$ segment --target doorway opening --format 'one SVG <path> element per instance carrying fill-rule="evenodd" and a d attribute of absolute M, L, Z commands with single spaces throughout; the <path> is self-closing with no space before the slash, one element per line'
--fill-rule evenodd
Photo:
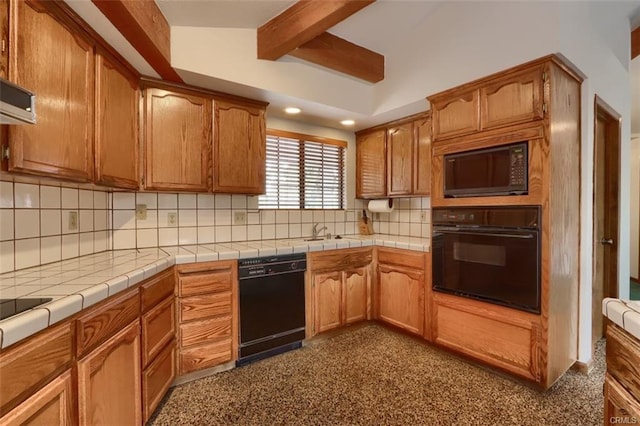
<path fill-rule="evenodd" d="M 593 196 L 593 271 L 592 294 L 592 348 L 596 348 L 594 344 L 604 336 L 604 323 L 602 313 L 602 300 L 607 297 L 618 297 L 618 253 L 619 219 L 620 150 L 621 140 L 621 116 L 597 95 L 595 101 Z"/>

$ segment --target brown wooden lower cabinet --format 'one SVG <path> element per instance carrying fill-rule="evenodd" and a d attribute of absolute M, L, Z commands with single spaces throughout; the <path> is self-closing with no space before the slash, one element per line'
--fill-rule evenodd
<path fill-rule="evenodd" d="M 21 404 L 10 412 L 0 420 L 0 424 L 8 426 L 21 425 L 40 425 L 44 426 L 57 425 L 61 425 L 65 426 L 74 424 L 73 417 L 73 396 L 71 371 L 67 370 L 47 385 L 34 394 Z M 6 386 L 3 382 L 2 386 Z"/>
<path fill-rule="evenodd" d="M 176 269 L 178 304 L 178 374 L 183 375 L 237 359 L 238 335 L 238 294 L 237 261 L 219 261 L 180 265 Z"/>
<path fill-rule="evenodd" d="M 140 322 L 136 320 L 92 351 L 85 357 L 78 361 L 78 391 L 79 425 L 142 425 L 140 342 Z"/>
<path fill-rule="evenodd" d="M 539 324 L 539 316 L 532 314 L 446 294 L 436 293 L 434 297 L 433 312 L 433 335 L 435 343 L 536 382 L 540 380 L 540 352 L 541 338 Z"/>
<path fill-rule="evenodd" d="M 604 425 L 629 424 L 640 424 L 640 341 L 612 322 L 608 321 L 606 329 L 606 360 L 607 370 L 604 388 Z"/>
<path fill-rule="evenodd" d="M 145 424 L 159 404 L 175 378 L 177 370 L 176 361 L 176 344 L 174 339 L 155 358 L 145 369 L 143 373 L 142 382 L 143 412 L 143 419 Z"/>
<path fill-rule="evenodd" d="M 308 268 L 310 272 L 311 281 L 308 307 L 312 312 L 312 329 L 310 335 L 323 332 L 370 318 L 371 314 L 370 303 L 372 248 L 344 249 L 308 254 Z"/>
<path fill-rule="evenodd" d="M 377 285 L 377 318 L 414 334 L 423 335 L 424 331 L 425 305 L 425 253 L 412 252 L 405 250 L 386 248 L 378 248 Z"/>

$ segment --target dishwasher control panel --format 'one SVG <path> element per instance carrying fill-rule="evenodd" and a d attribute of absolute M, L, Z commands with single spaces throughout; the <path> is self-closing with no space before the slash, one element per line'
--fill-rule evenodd
<path fill-rule="evenodd" d="M 238 276 L 240 280 L 244 279 L 261 276 L 294 272 L 306 271 L 306 256 L 304 253 L 296 254 L 273 256 L 245 259 L 238 260 Z"/>

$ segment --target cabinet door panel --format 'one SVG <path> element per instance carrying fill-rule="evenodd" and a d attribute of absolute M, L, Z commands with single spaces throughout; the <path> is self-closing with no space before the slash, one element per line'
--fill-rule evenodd
<path fill-rule="evenodd" d="M 378 270 L 379 302 L 379 317 L 383 320 L 413 333 L 422 335 L 424 323 L 424 272 L 404 269 L 395 266 L 391 267 L 379 265 Z"/>
<path fill-rule="evenodd" d="M 176 345 L 174 340 L 169 345 L 168 344 L 149 366 L 144 370 L 142 381 L 142 391 L 144 404 L 143 408 L 144 422 L 146 423 L 166 393 L 175 378 L 177 369 L 176 362 Z"/>
<path fill-rule="evenodd" d="M 368 267 L 344 272 L 344 324 L 350 324 L 359 321 L 367 320 L 368 306 L 367 301 L 369 281 Z"/>
<path fill-rule="evenodd" d="M 135 321 L 78 362 L 78 387 L 79 425 L 140 425 L 142 421 L 140 350 L 140 329 L 139 322 Z"/>
<path fill-rule="evenodd" d="M 139 94 L 137 82 L 115 61 L 100 52 L 96 57 L 96 125 L 95 147 L 96 155 L 96 183 L 128 189 L 138 189 L 138 116 Z"/>
<path fill-rule="evenodd" d="M 629 424 L 636 424 L 640 419 L 640 402 L 621 385 L 617 380 L 607 373 L 605 377 L 604 391 L 605 401 L 604 418 L 605 420 L 604 425 Z"/>
<path fill-rule="evenodd" d="M 406 195 L 411 194 L 413 185 L 412 181 L 413 177 L 413 155 L 414 148 L 413 123 L 406 123 L 406 124 L 388 129 L 387 134 L 387 192 L 389 196 L 398 195 Z"/>
<path fill-rule="evenodd" d="M 266 159 L 266 135 L 264 109 L 234 104 L 227 102 L 215 101 L 215 124 L 214 129 L 215 135 L 213 149 L 213 191 L 218 192 L 260 194 L 264 192 Z"/>
<path fill-rule="evenodd" d="M 33 395 L 19 406 L 0 419 L 0 423 L 6 426 L 28 425 L 39 426 L 61 425 L 65 426 L 74 424 L 73 420 L 72 395 L 72 380 L 71 371 L 68 370 Z"/>
<path fill-rule="evenodd" d="M 339 327 L 341 324 L 341 309 L 342 295 L 341 291 L 342 285 L 341 276 L 340 272 L 325 273 L 317 274 L 313 277 L 315 290 L 315 332 L 319 333 Z"/>
<path fill-rule="evenodd" d="M 414 122 L 415 150 L 413 165 L 414 169 L 414 180 L 413 195 L 429 195 L 431 190 L 431 117 Z"/>
<path fill-rule="evenodd" d="M 542 67 L 537 67 L 533 69 L 499 81 L 481 88 L 480 94 L 481 102 L 481 122 L 483 130 L 539 119 L 543 117 L 542 105 L 543 101 Z"/>
<path fill-rule="evenodd" d="M 181 93 L 151 88 L 146 91 L 145 99 L 146 107 L 145 111 L 146 175 L 145 187 L 149 189 L 172 190 L 207 191 L 208 158 L 211 141 L 211 101 L 205 98 Z"/>
<path fill-rule="evenodd" d="M 11 51 L 9 79 L 37 94 L 36 109 L 37 125 L 9 126 L 10 156 L 8 167 L 10 171 L 59 177 L 79 181 L 90 181 L 93 176 L 94 49 L 92 44 L 60 23 L 45 11 L 38 11 L 25 1 L 11 2 Z"/>
<path fill-rule="evenodd" d="M 384 129 L 374 132 L 358 136 L 356 143 L 356 198 L 373 198 L 386 196 L 386 131 Z"/>
<path fill-rule="evenodd" d="M 432 102 L 433 134 L 434 139 L 443 139 L 468 134 L 479 130 L 479 106 L 478 89 L 464 93 L 454 97 L 449 97 L 444 101 L 439 101 L 435 100 Z"/>
<path fill-rule="evenodd" d="M 142 364 L 145 368 L 160 351 L 170 341 L 176 336 L 175 309 L 175 298 L 172 295 L 162 302 L 141 317 L 142 331 Z"/>

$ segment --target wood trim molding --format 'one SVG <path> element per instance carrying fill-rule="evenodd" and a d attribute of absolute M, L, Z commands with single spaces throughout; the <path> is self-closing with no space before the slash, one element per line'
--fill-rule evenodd
<path fill-rule="evenodd" d="M 326 32 L 288 53 L 292 56 L 329 68 L 372 83 L 376 83 L 384 79 L 384 68 L 385 60 L 384 56 L 380 54 L 355 44 Z"/>
<path fill-rule="evenodd" d="M 374 2 L 376 0 L 327 0 L 323 1 L 301 0 L 258 28 L 257 33 L 257 55 L 258 59 L 276 60 L 302 45 L 312 40 L 348 17 Z M 108 2 L 110 0 L 99 0 Z"/>
<path fill-rule="evenodd" d="M 405 117 L 395 120 L 384 123 L 368 128 L 360 130 L 354 133 L 358 136 L 372 132 L 380 130 L 384 130 L 386 131 L 388 127 L 398 126 L 406 123 L 418 120 L 431 118 L 431 109 L 423 112 L 418 113 Z"/>
<path fill-rule="evenodd" d="M 346 148 L 348 143 L 345 141 L 334 139 L 299 133 L 274 129 L 267 129 L 266 131 L 267 135 L 271 135 L 276 136 L 302 140 L 305 141 L 315 142 L 332 145 L 338 146 Z"/>
<path fill-rule="evenodd" d="M 631 58 L 632 60 L 638 56 L 640 56 L 640 27 L 637 28 L 631 32 Z"/>
<path fill-rule="evenodd" d="M 135 1 L 119 0 L 91 0 L 94 4 L 124 36 L 163 79 L 176 82 L 184 82 L 171 65 L 170 54 L 170 27 L 164 16 L 157 5 L 153 0 L 139 0 Z"/>

